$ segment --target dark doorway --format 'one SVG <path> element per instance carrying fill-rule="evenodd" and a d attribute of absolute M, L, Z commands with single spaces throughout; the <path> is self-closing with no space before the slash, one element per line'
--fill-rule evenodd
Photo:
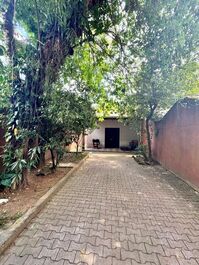
<path fill-rule="evenodd" d="M 105 128 L 105 148 L 119 148 L 119 143 L 120 133 L 120 129 L 118 128 Z"/>

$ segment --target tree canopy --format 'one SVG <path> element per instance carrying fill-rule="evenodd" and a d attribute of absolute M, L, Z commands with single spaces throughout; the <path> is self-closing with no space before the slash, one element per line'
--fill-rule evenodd
<path fill-rule="evenodd" d="M 152 1 L 137 1 L 136 6 L 134 1 L 129 1 L 127 7 L 131 15 L 126 19 L 128 29 L 124 34 L 124 40 L 127 44 L 125 48 L 125 67 L 127 72 L 129 85 L 123 98 L 122 110 L 131 119 L 146 120 L 146 127 L 148 136 L 149 154 L 151 158 L 149 120 L 153 119 L 154 115 L 159 116 L 175 102 L 181 97 L 193 93 L 199 93 L 198 80 L 199 75 L 198 71 L 199 17 L 198 15 L 199 7 L 197 0 L 183 1 Z M 125 86 L 127 77 L 123 77 L 123 85 Z"/>

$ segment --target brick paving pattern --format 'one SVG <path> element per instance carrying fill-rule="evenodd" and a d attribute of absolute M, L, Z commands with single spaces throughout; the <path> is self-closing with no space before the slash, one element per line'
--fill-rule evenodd
<path fill-rule="evenodd" d="M 94 154 L 85 164 L 63 187 L 53 198 L 20 236 L 12 247 L 6 251 L 5 255 L 1 258 L 0 265 L 67 265 L 72 264 L 99 265 L 199 265 L 199 197 L 197 193 L 183 182 L 157 166 L 153 167 L 146 167 L 136 164 L 130 156 L 125 154 Z"/>

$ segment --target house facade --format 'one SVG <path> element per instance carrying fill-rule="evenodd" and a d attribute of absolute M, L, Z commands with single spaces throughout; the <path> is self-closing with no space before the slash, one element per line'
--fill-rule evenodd
<path fill-rule="evenodd" d="M 110 148 L 108 149 L 122 148 L 129 147 L 129 143 L 133 141 L 138 141 L 138 137 L 135 130 L 126 125 L 125 125 L 116 118 L 112 117 L 108 118 L 105 118 L 104 121 L 98 123 L 98 127 L 88 133 L 85 137 L 85 149 L 88 149 L 93 148 L 93 140 L 99 140 L 100 144 L 99 145 L 100 148 Z"/>

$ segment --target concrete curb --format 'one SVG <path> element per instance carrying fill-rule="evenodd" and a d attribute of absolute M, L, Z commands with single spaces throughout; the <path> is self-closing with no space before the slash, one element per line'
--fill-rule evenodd
<path fill-rule="evenodd" d="M 37 201 L 35 205 L 31 208 L 20 218 L 10 227 L 4 231 L 0 232 L 0 255 L 2 255 L 7 248 L 15 241 L 18 236 L 36 215 L 43 209 L 47 202 L 51 199 L 53 195 L 59 191 L 70 177 L 81 167 L 88 158 L 90 154 L 87 154 L 81 161 L 64 176 L 61 180 L 44 195 Z"/>

